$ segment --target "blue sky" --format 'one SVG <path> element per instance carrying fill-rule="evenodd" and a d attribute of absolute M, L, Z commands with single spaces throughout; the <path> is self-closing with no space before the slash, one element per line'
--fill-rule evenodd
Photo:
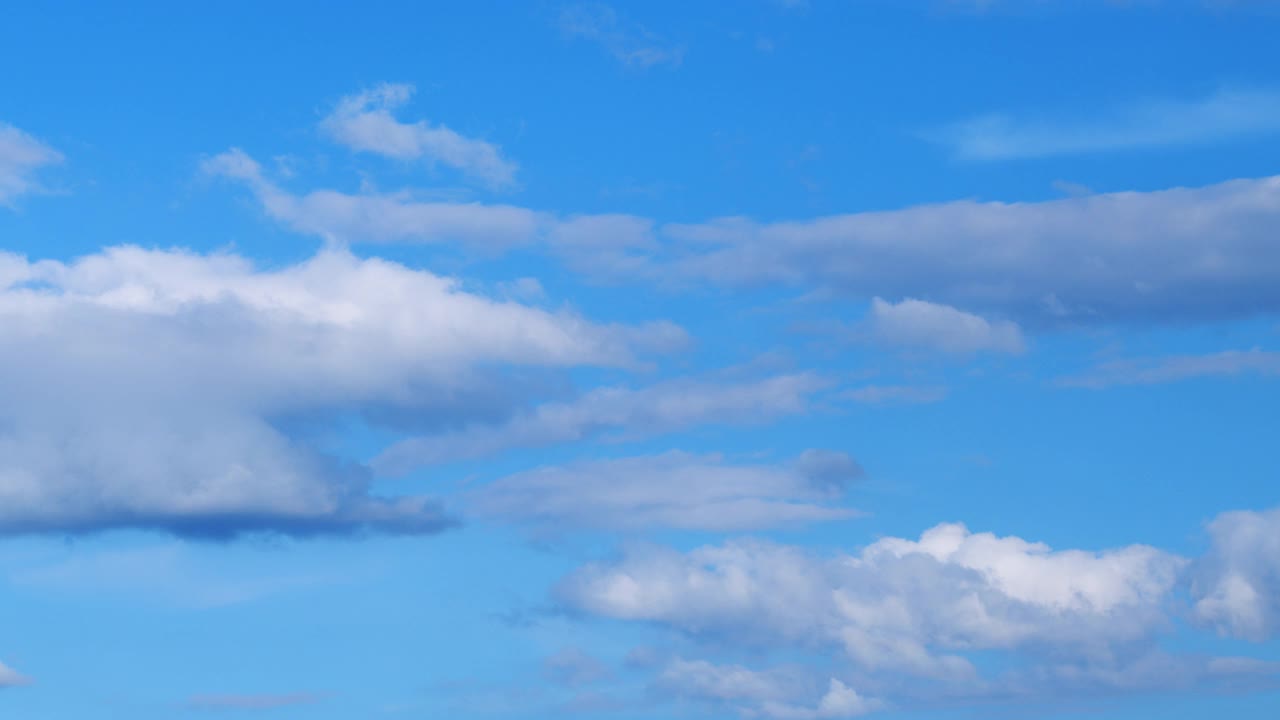
<path fill-rule="evenodd" d="M 221 3 L 214 5 L 48 3 L 8 9 L 0 36 L 0 474 L 0 715 L 25 718 L 765 718 L 1272 718 L 1280 708 L 1280 495 L 1275 468 L 1280 362 L 1280 96 L 1280 5 L 1263 1 L 946 0 L 837 2 L 745 0 L 739 3 Z"/>

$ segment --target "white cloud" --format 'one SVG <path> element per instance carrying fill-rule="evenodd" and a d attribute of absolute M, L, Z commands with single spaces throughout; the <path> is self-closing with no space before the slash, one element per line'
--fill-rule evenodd
<path fill-rule="evenodd" d="M 517 473 L 489 484 L 473 496 L 470 503 L 477 514 L 549 529 L 586 528 L 613 530 L 636 530 L 656 527 L 695 530 L 730 531 L 795 525 L 852 517 L 856 512 L 831 504 L 841 499 L 848 484 L 862 476 L 862 469 L 844 453 L 809 450 L 789 465 L 728 464 L 719 456 L 669 452 L 661 455 L 581 462 Z"/>
<path fill-rule="evenodd" d="M 368 469 L 327 454 L 314 438 L 285 431 L 290 418 L 340 418 L 390 407 L 427 415 L 440 410 L 467 418 L 466 410 L 451 406 L 449 396 L 494 381 L 480 367 L 562 368 L 583 365 L 627 365 L 635 362 L 633 349 L 653 342 L 655 329 L 596 325 L 570 312 L 551 312 L 465 293 L 455 281 L 381 260 L 362 260 L 342 251 L 325 251 L 302 263 L 261 271 L 239 256 L 119 247 L 64 264 L 0 254 L 0 431 L 0 532 L 73 531 L 129 526 L 222 536 L 255 529 L 302 533 L 372 529 L 417 533 L 441 528 L 448 521 L 428 498 L 372 496 Z"/>
<path fill-rule="evenodd" d="M 860 673 L 883 682 L 905 677 L 977 694 L 995 680 L 984 677 L 966 654 L 976 651 L 1015 653 L 1024 664 L 1086 669 L 1105 678 L 1154 651 L 1154 637 L 1168 622 L 1166 607 L 1185 561 L 1150 547 L 1134 546 L 1101 552 L 1055 550 L 1017 538 L 970 532 L 959 525 L 938 525 L 915 540 L 884 538 L 858 553 L 821 557 L 799 548 L 754 541 L 733 541 L 684 553 L 654 547 L 634 549 L 615 561 L 587 565 L 567 578 L 558 590 L 562 600 L 578 610 L 606 617 L 665 625 L 705 642 L 783 648 L 826 655 L 837 648 Z"/>
<path fill-rule="evenodd" d="M 30 684 L 31 680 L 25 676 L 8 667 L 0 662 L 0 688 L 12 687 Z"/>
<path fill-rule="evenodd" d="M 885 345 L 907 349 L 923 349 L 949 353 L 966 354 L 985 351 L 1009 353 L 1021 353 L 1026 348 L 1019 326 L 1009 321 L 989 321 L 979 316 L 964 312 L 950 306 L 909 298 L 895 304 L 877 297 L 873 299 L 867 322 L 868 330 L 873 340 Z"/>
<path fill-rule="evenodd" d="M 1092 118 L 1064 119 L 1061 115 L 1019 118 L 996 114 L 973 118 L 933 133 L 934 139 L 951 147 L 959 158 L 973 160 L 1001 160 L 1172 146 L 1201 144 L 1280 133 L 1280 93 L 1262 90 L 1221 90 L 1209 96 L 1194 100 L 1150 99 L 1110 110 Z"/>
<path fill-rule="evenodd" d="M 601 3 L 584 3 L 565 7 L 560 15 L 560 28 L 566 35 L 584 38 L 600 45 L 625 66 L 641 69 L 663 65 L 674 67 L 681 65 L 684 53 L 683 48 L 671 44 L 640 26 L 623 20 L 612 7 Z"/>
<path fill-rule="evenodd" d="M 11 206 L 18 197 L 40 189 L 33 176 L 40 168 L 61 162 L 63 158 L 61 154 L 32 136 L 13 126 L 0 122 L 0 206 Z"/>
<path fill-rule="evenodd" d="M 1233 376 L 1244 374 L 1257 374 L 1267 376 L 1280 375 L 1280 353 L 1255 349 L 1245 351 L 1232 350 L 1200 355 L 1180 355 L 1150 358 L 1114 360 L 1104 363 L 1081 374 L 1058 379 L 1060 385 L 1098 389 L 1119 385 L 1145 385 L 1175 382 L 1199 378 Z"/>
<path fill-rule="evenodd" d="M 1261 642 L 1280 633 L 1280 508 L 1262 512 L 1241 511 L 1222 514 L 1208 526 L 1213 548 L 1197 565 L 1192 589 L 1195 600 L 1194 611 L 1196 618 L 1226 634 Z"/>
<path fill-rule="evenodd" d="M 444 126 L 434 126 L 424 121 L 404 124 L 395 118 L 392 111 L 404 105 L 413 94 L 413 87 L 405 84 L 383 84 L 369 90 L 343 98 L 321 124 L 322 130 L 333 139 L 357 151 L 373 153 L 401 160 L 426 159 L 458 170 L 492 188 L 505 188 L 514 185 L 517 165 L 504 157 L 499 147 L 486 141 L 465 137 Z"/>
<path fill-rule="evenodd" d="M 814 374 L 800 373 L 748 381 L 726 382 L 674 380 L 639 389 L 620 387 L 597 388 L 572 401 L 543 404 L 500 425 L 475 425 L 457 431 L 409 439 L 392 446 L 374 462 L 380 473 L 399 474 L 418 466 L 493 455 L 508 450 L 577 441 L 612 430 L 624 433 L 628 439 L 672 432 L 697 425 L 758 423 L 808 410 L 809 397 L 830 383 Z"/>

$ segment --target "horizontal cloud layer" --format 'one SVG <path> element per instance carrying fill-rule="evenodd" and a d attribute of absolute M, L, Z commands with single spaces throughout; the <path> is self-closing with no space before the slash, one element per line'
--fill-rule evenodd
<path fill-rule="evenodd" d="M 324 189 L 296 196 L 268 180 L 255 161 L 237 150 L 210 159 L 205 168 L 248 184 L 269 216 L 299 232 L 345 242 L 458 242 L 485 252 L 521 243 L 539 243 L 577 270 L 598 279 L 661 284 L 674 289 L 710 284 L 734 287 L 778 284 L 855 298 L 911 298 L 940 322 L 943 307 L 952 311 L 951 319 L 986 339 L 982 346 L 1011 352 L 1022 346 L 1018 324 L 1031 329 L 1140 321 L 1170 323 L 1238 318 L 1280 311 L 1280 256 L 1270 231 L 1280 220 L 1280 177 L 1234 180 L 1204 187 L 1092 195 L 1040 202 L 982 202 L 970 200 L 772 223 L 737 217 L 685 224 L 666 224 L 630 215 L 562 216 L 511 206 L 417 200 L 412 194 L 346 194 Z"/>
<path fill-rule="evenodd" d="M 856 512 L 833 504 L 841 499 L 848 484 L 860 477 L 863 471 L 853 459 L 842 453 L 809 449 L 788 465 L 729 464 L 718 456 L 670 452 L 663 455 L 591 461 L 518 473 L 491 483 L 471 498 L 476 513 L 546 528 L 587 528 L 609 530 L 635 530 L 655 527 L 697 530 L 728 531 L 804 524 L 853 516 Z"/>
<path fill-rule="evenodd" d="M 642 388 L 610 387 L 596 388 L 571 401 L 544 404 L 515 416 L 503 424 L 474 425 L 464 429 L 400 441 L 374 460 L 374 467 L 381 473 L 396 474 L 421 466 L 494 454 L 515 448 L 535 447 L 576 441 L 612 431 L 630 438 L 650 436 L 707 424 L 733 424 L 758 423 L 806 411 L 811 395 L 827 387 L 830 382 L 814 374 L 798 373 L 761 379 L 730 382 L 687 379 L 669 381 Z"/>

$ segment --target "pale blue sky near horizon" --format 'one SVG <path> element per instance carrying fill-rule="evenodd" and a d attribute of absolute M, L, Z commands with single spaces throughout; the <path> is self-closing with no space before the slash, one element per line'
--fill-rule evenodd
<path fill-rule="evenodd" d="M 0 556 L 0 718 L 586 718 L 705 719 L 1274 717 L 1280 706 L 1280 385 L 1280 4 L 1266 1 L 924 0 L 560 3 L 39 3 L 5 9 L 0 32 Z"/>

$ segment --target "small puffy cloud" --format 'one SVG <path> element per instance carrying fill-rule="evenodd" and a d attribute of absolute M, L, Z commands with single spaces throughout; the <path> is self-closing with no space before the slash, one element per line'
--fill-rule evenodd
<path fill-rule="evenodd" d="M 1280 634 L 1280 508 L 1259 512 L 1241 511 L 1222 514 L 1208 526 L 1213 547 L 1197 565 L 1192 588 L 1195 599 L 1194 614 L 1197 619 L 1224 634 L 1261 642 Z"/>
<path fill-rule="evenodd" d="M 909 298 L 895 304 L 877 297 L 872 300 L 871 308 L 866 324 L 873 341 L 892 347 L 927 350 L 959 354 L 982 352 L 1020 353 L 1026 348 L 1020 329 L 1015 323 L 1007 321 L 992 321 L 945 305 Z"/>
<path fill-rule="evenodd" d="M 1057 383 L 1065 386 L 1098 389 L 1120 385 L 1150 385 L 1213 377 L 1228 377 L 1249 374 L 1268 376 L 1280 375 L 1280 352 L 1268 351 L 1255 348 L 1244 351 L 1234 350 L 1198 355 L 1180 355 L 1150 358 L 1112 360 L 1077 375 L 1060 378 Z"/>
<path fill-rule="evenodd" d="M 292 693 L 288 694 L 206 695 L 191 696 L 185 703 L 188 708 L 198 710 L 262 710 L 314 704 L 320 701 L 320 696 L 309 693 Z"/>
<path fill-rule="evenodd" d="M 512 186 L 515 182 L 517 165 L 504 157 L 499 147 L 486 141 L 466 137 L 444 126 L 434 126 L 424 121 L 405 123 L 396 119 L 392 112 L 409 101 L 414 89 L 406 84 L 383 84 L 369 90 L 342 98 L 332 113 L 321 121 L 321 128 L 329 137 L 357 151 L 373 153 L 401 160 L 423 159 L 452 168 L 490 187 L 499 189 Z"/>
<path fill-rule="evenodd" d="M 1206 97 L 1192 100 L 1149 99 L 1117 108 L 1093 118 L 1065 119 L 1061 113 L 1039 117 L 1013 117 L 1006 115 L 988 115 L 967 120 L 931 134 L 933 139 L 952 148 L 957 157 L 969 160 L 1006 160 L 1172 146 L 1197 145 L 1280 133 L 1280 93 L 1264 90 L 1222 90 Z"/>
<path fill-rule="evenodd" d="M 4 688 L 20 686 L 30 684 L 31 679 L 21 674 L 0 662 L 0 688 Z"/>
<path fill-rule="evenodd" d="M 682 63 L 684 52 L 683 48 L 671 44 L 644 28 L 621 18 L 615 9 L 603 3 L 582 3 L 565 7 L 560 14 L 560 29 L 568 36 L 582 38 L 597 43 L 627 67 L 641 69 L 664 65 L 675 67 Z"/>
<path fill-rule="evenodd" d="M 39 190 L 39 186 L 33 176 L 40 168 L 61 162 L 63 158 L 61 154 L 29 134 L 13 126 L 0 122 L 0 206 L 12 206 L 16 199 L 23 195 Z"/>
<path fill-rule="evenodd" d="M 498 425 L 474 425 L 457 431 L 403 440 L 386 451 L 373 463 L 380 473 L 397 474 L 425 465 L 494 455 L 508 450 L 571 442 L 613 431 L 633 439 L 667 433 L 699 425 L 758 423 L 807 411 L 811 395 L 827 387 L 830 382 L 814 374 L 798 373 L 747 381 L 721 382 L 686 379 L 669 381 L 643 388 L 613 387 L 597 388 L 572 401 L 543 404 Z"/>
<path fill-rule="evenodd" d="M 653 328 L 596 325 L 573 313 L 548 311 L 467 293 L 454 280 L 380 260 L 363 260 L 341 251 L 325 251 L 301 263 L 265 270 L 238 256 L 118 247 L 66 263 L 0 254 L 0 440 L 0 533 L 89 531 L 121 527 L 161 529 L 185 535 L 223 537 L 256 530 L 301 534 L 360 531 L 431 532 L 451 522 L 430 498 L 376 495 L 370 469 L 327 453 L 314 437 L 290 430 L 290 421 L 302 418 L 378 417 L 380 412 L 449 413 L 460 423 L 470 412 L 450 399 L 497 380 L 497 367 L 538 369 L 632 365 L 635 350 L 653 343 Z"/>
<path fill-rule="evenodd" d="M 786 526 L 852 517 L 855 511 L 830 504 L 840 499 L 847 484 L 861 475 L 861 468 L 843 453 L 810 450 L 787 466 L 728 464 L 718 456 L 671 452 L 661 455 L 584 462 L 517 473 L 491 483 L 471 498 L 474 513 L 551 529 L 574 528 L 637 530 L 651 528 L 727 531 Z"/>

